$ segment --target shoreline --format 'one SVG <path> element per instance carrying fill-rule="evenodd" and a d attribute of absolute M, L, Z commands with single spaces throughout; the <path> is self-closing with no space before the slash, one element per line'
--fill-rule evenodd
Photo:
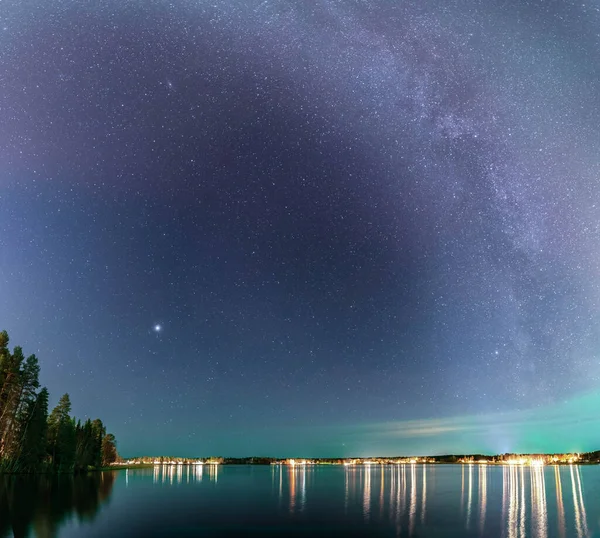
<path fill-rule="evenodd" d="M 418 466 L 433 465 L 480 466 L 487 466 L 502 467 L 506 466 L 539 468 L 540 467 L 569 466 L 598 466 L 600 462 L 591 462 L 582 461 L 578 462 L 557 462 L 538 464 L 495 462 L 482 463 L 476 462 L 424 462 L 390 463 L 354 463 L 350 464 L 338 463 L 306 463 L 302 464 L 276 463 L 237 463 L 205 464 L 201 466 L 237 467 L 242 466 L 260 466 L 265 467 L 269 466 L 286 467 L 293 469 L 298 469 L 310 467 L 363 467 L 367 468 L 376 467 L 394 467 L 400 465 L 411 465 Z M 0 471 L 0 476 L 20 476 L 24 477 L 45 476 L 70 476 L 74 477 L 91 474 L 116 471 L 150 469 L 157 467 L 194 467 L 200 465 L 191 463 L 174 464 L 170 463 L 154 464 L 148 463 L 128 464 L 105 467 L 76 473 L 62 472 L 41 472 L 25 473 Z"/>

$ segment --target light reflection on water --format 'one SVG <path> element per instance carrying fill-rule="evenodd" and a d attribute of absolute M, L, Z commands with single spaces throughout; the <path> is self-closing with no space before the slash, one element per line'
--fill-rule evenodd
<path fill-rule="evenodd" d="M 164 464 L 162 465 L 155 465 L 152 472 L 153 480 L 153 484 L 163 484 L 176 485 L 184 483 L 189 484 L 198 482 L 202 482 L 204 475 L 208 481 L 218 482 L 219 465 L 174 465 Z M 135 471 L 137 475 L 141 471 Z"/>
<path fill-rule="evenodd" d="M 591 492 L 600 487 L 600 467 L 558 466 L 489 465 L 482 463 L 466 465 L 425 465 L 417 464 L 336 466 L 274 465 L 269 468 L 257 467 L 206 465 L 158 465 L 153 468 L 115 472 L 115 489 L 127 490 L 128 498 L 135 499 L 141 493 L 156 497 L 165 508 L 189 499 L 191 510 L 180 515 L 182 523 L 193 518 L 222 517 L 229 523 L 242 516 L 247 520 L 258 513 L 264 521 L 295 522 L 342 525 L 370 536 L 370 529 L 386 530 L 382 536 L 497 537 L 508 538 L 586 538 L 599 535 L 600 499 Z M 58 491 L 66 493 L 60 521 L 70 521 L 66 516 L 71 502 L 82 498 L 82 493 L 73 496 L 72 490 L 83 491 L 82 481 L 52 483 L 24 481 L 6 476 L 4 485 L 0 484 L 0 513 L 12 515 L 11 510 L 27 506 L 21 499 L 34 499 L 38 487 L 41 499 L 47 499 L 47 490 L 52 486 L 52 497 L 58 499 Z M 31 505 L 31 521 L 52 520 L 55 505 L 40 501 Z M 211 509 L 199 510 L 195 508 L 197 502 L 209 503 Z M 14 512 L 15 521 L 28 521 L 22 513 Z M 582 472 L 590 489 L 586 498 Z M 244 512 L 250 497 L 253 503 L 251 511 Z M 168 517 L 169 512 L 154 515 L 157 519 Z M 102 510 L 112 510 L 111 503 L 104 503 Z M 65 537 L 79 534 L 65 531 Z M 73 507 L 75 513 L 83 512 L 81 508 Z M 127 536 L 124 531 L 113 536 Z M 64 536 L 56 530 L 54 536 Z"/>
<path fill-rule="evenodd" d="M 486 516 L 487 500 L 487 465 L 482 463 L 479 467 L 479 535 L 484 537 L 485 520 Z"/>
<path fill-rule="evenodd" d="M 548 538 L 552 536 L 585 538 L 591 536 L 588 526 L 580 468 L 576 466 L 560 467 L 509 465 L 500 467 L 484 464 L 461 465 L 459 481 L 461 495 L 456 489 L 454 496 L 457 512 L 461 515 L 466 535 L 485 537 L 495 532 L 489 525 L 501 523 L 501 535 L 505 538 Z M 386 522 L 394 526 L 397 534 L 418 535 L 420 529 L 428 529 L 428 517 L 436 519 L 436 508 L 440 507 L 439 499 L 431 498 L 432 506 L 428 508 L 429 490 L 435 495 L 436 472 L 446 466 L 410 464 L 388 465 L 371 465 L 345 466 L 343 481 L 343 511 L 346 515 L 353 512 L 359 499 L 364 523 Z M 289 491 L 287 501 L 291 513 L 310 503 L 311 488 L 306 488 L 307 475 L 319 473 L 318 467 L 308 466 L 297 467 L 275 466 L 280 482 L 285 472 L 288 476 Z M 548 496 L 553 493 L 552 522 L 549 515 Z M 567 474 L 571 488 L 564 490 L 563 483 Z M 565 507 L 565 498 L 573 505 L 572 512 Z M 280 486 L 279 501 L 285 503 Z M 298 507 L 297 499 L 300 494 L 302 499 Z M 488 520 L 492 511 L 492 521 Z"/>
<path fill-rule="evenodd" d="M 533 536 L 540 538 L 546 538 L 548 533 L 547 524 L 546 491 L 544 469 L 540 466 L 531 468 L 531 494 L 532 522 Z"/>
<path fill-rule="evenodd" d="M 414 530 L 416 510 L 417 510 L 417 490 L 416 467 L 415 463 L 410 465 L 411 469 L 411 484 L 410 505 L 409 528 L 409 533 L 413 534 Z"/>
<path fill-rule="evenodd" d="M 363 507 L 364 517 L 367 522 L 370 516 L 371 489 L 371 472 L 372 470 L 370 466 L 368 466 L 363 469 L 363 473 L 361 473 L 361 478 L 364 477 L 363 498 Z"/>
<path fill-rule="evenodd" d="M 573 500 L 575 515 L 575 524 L 577 532 L 577 537 L 588 536 L 587 520 L 585 506 L 583 500 L 583 496 L 579 468 L 571 465 L 570 468 L 570 473 L 573 495 Z"/>
<path fill-rule="evenodd" d="M 560 470 L 558 466 L 554 467 L 555 482 L 556 494 L 557 516 L 557 525 L 559 532 L 560 537 L 563 538 L 566 536 L 565 521 L 565 512 L 563 502 L 562 484 L 561 479 Z"/>
<path fill-rule="evenodd" d="M 426 510 L 426 497 L 427 483 L 426 474 L 427 470 L 427 466 L 422 466 L 422 498 L 421 519 L 421 523 L 424 523 Z"/>
<path fill-rule="evenodd" d="M 470 527 L 471 516 L 472 502 L 472 492 L 473 470 L 473 464 L 468 464 L 468 490 L 467 511 L 466 528 L 469 529 Z"/>

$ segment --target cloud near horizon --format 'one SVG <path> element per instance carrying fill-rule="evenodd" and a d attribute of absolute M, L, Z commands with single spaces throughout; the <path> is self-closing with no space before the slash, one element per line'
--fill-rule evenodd
<path fill-rule="evenodd" d="M 600 407 L 600 392 L 592 392 L 569 400 L 543 407 L 504 413 L 492 413 L 452 417 L 367 424 L 356 427 L 351 435 L 360 443 L 365 454 L 380 453 L 427 454 L 462 453 L 547 452 L 582 452 L 600 449 L 600 440 L 596 433 L 600 428 L 600 417 L 597 412 Z"/>

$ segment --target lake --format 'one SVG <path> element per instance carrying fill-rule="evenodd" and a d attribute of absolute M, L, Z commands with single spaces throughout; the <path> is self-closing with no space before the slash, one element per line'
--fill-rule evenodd
<path fill-rule="evenodd" d="M 563 538 L 600 536 L 600 466 L 533 467 L 476 465 L 409 465 L 335 466 L 159 466 L 152 468 L 99 473 L 75 477 L 27 477 L 0 476 L 0 536 L 77 537 L 144 537 L 191 536 L 214 537 L 235 536 L 452 537 Z"/>

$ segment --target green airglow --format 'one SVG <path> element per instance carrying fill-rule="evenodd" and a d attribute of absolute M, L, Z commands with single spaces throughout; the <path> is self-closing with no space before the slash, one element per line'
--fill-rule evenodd
<path fill-rule="evenodd" d="M 503 453 L 507 452 L 524 453 L 585 452 L 600 449 L 600 391 L 594 391 L 553 405 L 503 413 L 495 413 L 371 424 L 347 429 L 349 444 L 360 444 L 362 452 L 370 454 L 379 453 L 428 454 L 469 453 Z"/>

